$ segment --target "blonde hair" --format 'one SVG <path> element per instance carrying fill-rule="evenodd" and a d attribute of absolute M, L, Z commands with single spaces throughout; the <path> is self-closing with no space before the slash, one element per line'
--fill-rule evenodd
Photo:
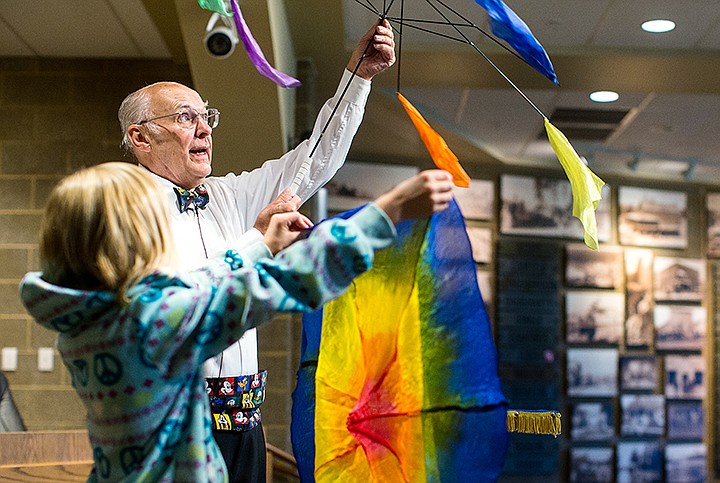
<path fill-rule="evenodd" d="M 63 286 L 87 290 L 101 290 L 114 292 L 121 303 L 127 301 L 126 292 L 133 285 L 146 276 L 160 269 L 175 270 L 177 257 L 170 227 L 167 202 L 157 183 L 147 171 L 138 166 L 122 162 L 110 162 L 81 170 L 65 178 L 53 189 L 48 200 L 41 228 L 40 259 L 43 276 L 48 282 Z"/>

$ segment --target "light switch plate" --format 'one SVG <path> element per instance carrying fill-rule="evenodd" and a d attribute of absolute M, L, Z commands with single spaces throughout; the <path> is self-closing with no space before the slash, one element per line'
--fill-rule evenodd
<path fill-rule="evenodd" d="M 53 348 L 42 347 L 38 349 L 38 370 L 41 372 L 51 372 L 54 367 L 54 352 Z"/>
<path fill-rule="evenodd" d="M 18 365 L 18 351 L 17 347 L 3 347 L 1 353 L 1 369 L 8 372 L 17 371 Z"/>

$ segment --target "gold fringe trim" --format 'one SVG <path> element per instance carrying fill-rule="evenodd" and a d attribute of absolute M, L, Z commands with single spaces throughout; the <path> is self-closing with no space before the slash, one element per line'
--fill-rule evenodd
<path fill-rule="evenodd" d="M 507 431 L 512 432 L 534 434 L 550 434 L 556 437 L 561 434 L 561 414 L 557 411 L 535 411 L 507 410 Z"/>

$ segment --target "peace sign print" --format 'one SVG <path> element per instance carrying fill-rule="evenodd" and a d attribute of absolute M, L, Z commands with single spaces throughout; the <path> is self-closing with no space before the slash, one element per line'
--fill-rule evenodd
<path fill-rule="evenodd" d="M 72 371 L 72 375 L 76 385 L 87 386 L 89 379 L 88 369 L 88 365 L 86 361 L 82 359 L 77 359 L 72 361 L 73 370 Z"/>
<path fill-rule="evenodd" d="M 107 386 L 111 386 L 117 383 L 121 379 L 123 372 L 122 365 L 116 357 L 108 353 L 100 353 L 95 355 L 94 360 L 94 375 L 99 382 Z"/>
<path fill-rule="evenodd" d="M 92 294 L 86 301 L 84 305 L 88 308 L 91 308 L 96 305 L 100 305 L 103 306 L 109 302 L 113 301 L 113 296 L 107 292 L 100 292 Z"/>
<path fill-rule="evenodd" d="M 95 447 L 93 452 L 93 456 L 95 464 L 95 470 L 100 474 L 101 478 L 106 479 L 110 476 L 111 469 L 111 465 L 109 459 L 105 455 L 101 447 Z"/>
<path fill-rule="evenodd" d="M 63 333 L 68 331 L 74 328 L 82 319 L 82 313 L 79 311 L 75 311 L 56 318 L 51 321 L 51 325 L 59 332 Z"/>
<path fill-rule="evenodd" d="M 135 471 L 144 459 L 143 448 L 139 446 L 132 446 L 121 449 L 120 458 L 123 472 L 127 475 Z"/>
<path fill-rule="evenodd" d="M 152 347 L 148 342 L 150 331 L 146 331 L 142 336 L 142 342 L 137 348 L 139 355 L 140 362 L 144 365 L 149 368 L 155 368 L 156 366 L 151 357 L 149 353 L 148 349 Z"/>

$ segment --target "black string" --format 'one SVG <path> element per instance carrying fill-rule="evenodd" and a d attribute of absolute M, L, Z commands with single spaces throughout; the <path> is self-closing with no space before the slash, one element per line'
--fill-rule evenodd
<path fill-rule="evenodd" d="M 478 53 L 512 86 L 542 117 L 546 117 L 542 112 L 475 44 L 459 28 L 464 27 L 471 28 L 483 34 L 484 36 L 527 65 L 534 68 L 532 65 L 516 52 L 468 19 L 459 12 L 448 5 L 441 0 L 434 0 L 464 21 L 465 23 L 453 22 L 436 7 L 430 0 L 425 0 L 445 21 L 420 19 L 405 19 L 402 13 L 400 18 L 387 16 L 387 13 L 391 5 L 387 7 L 384 17 L 390 22 L 399 24 L 401 30 L 403 26 L 405 26 L 433 35 L 462 43 L 470 46 Z M 458 38 L 444 33 L 421 27 L 411 22 L 419 23 L 439 25 L 452 27 L 463 38 Z M 377 13 L 377 10 L 370 0 L 353 0 L 357 3 L 367 9 Z M 398 30 L 393 26 L 393 30 Z M 366 2 L 369 6 L 364 3 L 361 2 Z"/>
<path fill-rule="evenodd" d="M 447 20 L 452 27 L 468 42 L 470 46 L 474 48 L 497 72 L 521 95 L 531 107 L 535 109 L 543 118 L 547 118 L 544 114 L 521 90 L 506 76 L 502 70 L 498 67 L 469 39 L 461 32 L 459 28 L 455 27 L 449 20 L 430 0 L 426 0 L 426 3 L 432 7 L 437 13 Z"/>
<path fill-rule="evenodd" d="M 493 36 L 488 33 L 473 23 L 468 19 L 448 5 L 441 0 L 434 0 L 436 1 L 452 12 L 463 20 L 469 23 L 472 27 L 480 32 L 484 35 L 490 40 L 501 47 L 508 52 L 523 62 L 532 67 L 528 62 L 513 50 L 508 47 Z"/>
<path fill-rule="evenodd" d="M 402 38 L 403 28 L 402 19 L 404 16 L 404 0 L 401 0 L 401 12 L 400 16 L 401 20 L 399 33 L 398 44 L 397 69 L 397 81 L 396 92 L 400 92 L 401 65 L 402 55 Z"/>
<path fill-rule="evenodd" d="M 200 222 L 200 216 L 199 211 L 196 206 L 192 206 L 192 210 L 195 213 L 201 241 L 203 247 L 205 258 L 208 259 L 208 254 Z"/>
<path fill-rule="evenodd" d="M 200 221 L 200 213 L 195 205 L 188 206 L 188 211 L 192 210 L 195 214 L 196 219 L 200 237 L 203 248 L 205 258 L 208 259 L 208 254 L 206 246 Z M 221 377 L 223 361 L 224 357 L 224 352 L 220 352 L 220 360 L 219 367 L 218 378 Z"/>
<path fill-rule="evenodd" d="M 505 75 L 503 71 L 462 32 L 459 27 L 470 27 L 479 31 L 491 40 L 530 66 L 527 61 L 479 27 L 440 0 L 435 0 L 467 23 L 466 24 L 454 23 L 435 6 L 429 0 L 425 0 L 446 22 L 433 21 L 411 20 L 417 22 L 432 23 L 450 26 L 460 35 L 462 39 L 414 25 L 403 19 L 404 13 L 404 0 L 401 1 L 400 34 L 399 42 L 402 43 L 402 29 L 404 25 L 431 34 L 470 45 L 479 54 L 523 97 L 528 104 L 544 118 L 547 118 L 542 111 Z M 344 87 L 338 99 L 308 156 L 309 158 L 313 156 L 339 107 L 369 48 L 372 43 L 372 37 L 368 42 L 361 56 L 352 72 L 352 76 Z M 391 0 L 387 5 L 387 0 L 383 0 L 383 11 L 379 12 L 370 0 L 353 0 L 359 5 L 379 15 L 380 19 L 388 19 L 393 29 L 392 22 L 398 23 L 397 19 L 392 18 L 387 15 L 395 0 Z M 401 46 L 399 47 L 398 64 L 397 91 L 400 91 L 400 64 Z"/>

